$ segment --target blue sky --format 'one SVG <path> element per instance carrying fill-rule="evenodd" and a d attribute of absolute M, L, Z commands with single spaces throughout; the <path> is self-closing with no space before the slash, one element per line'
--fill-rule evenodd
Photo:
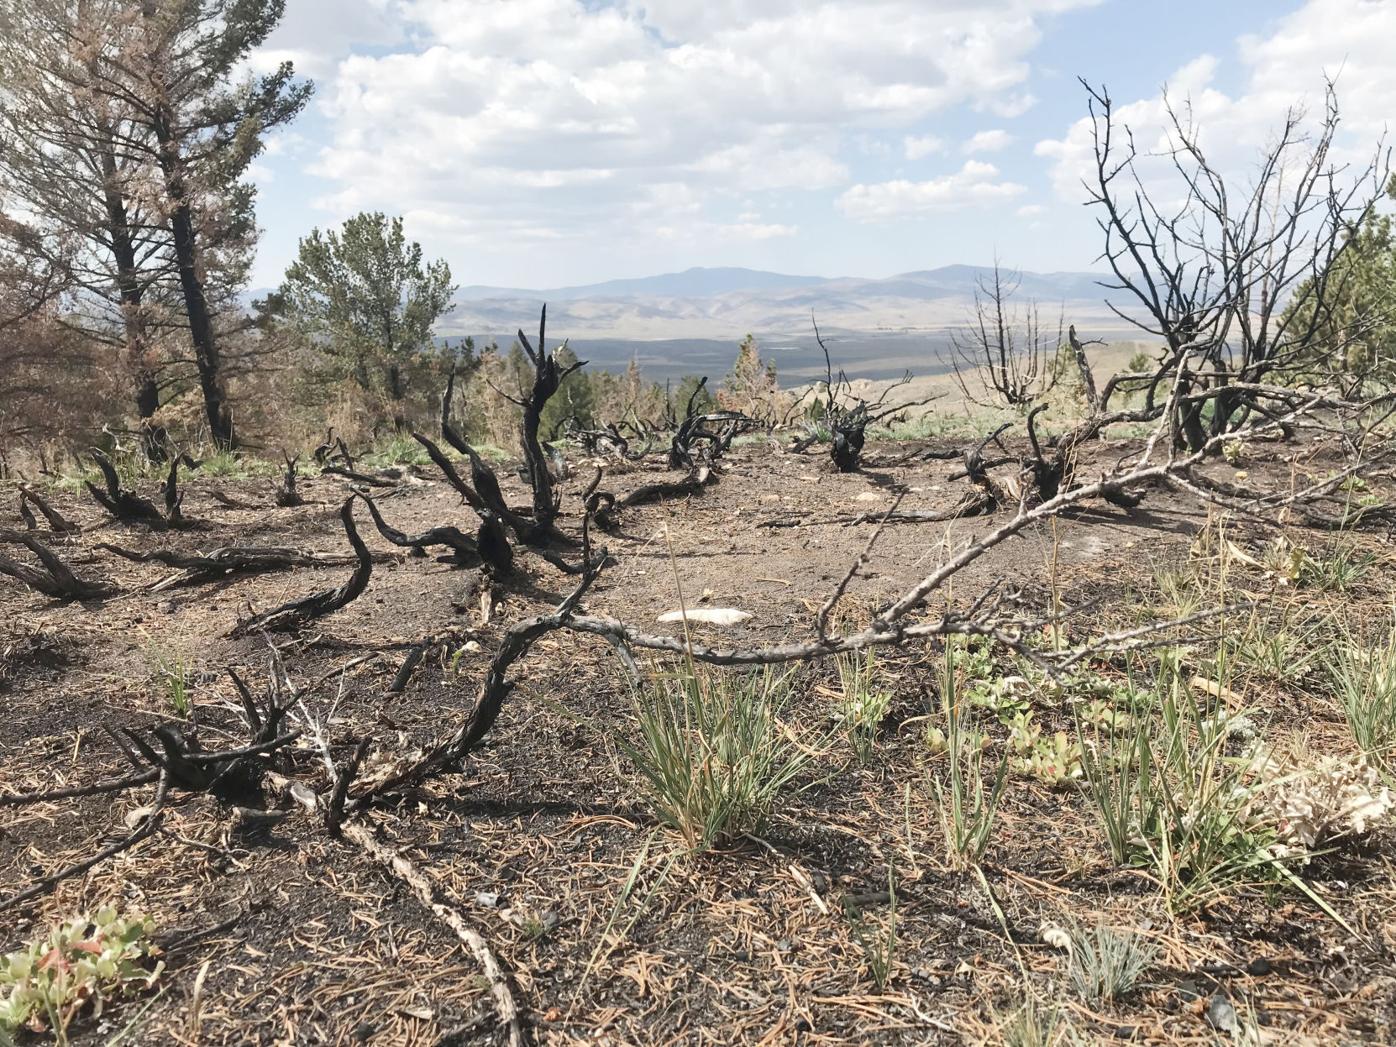
<path fill-rule="evenodd" d="M 253 284 L 274 285 L 309 227 L 333 225 L 360 209 L 399 213 L 430 255 L 447 257 L 457 282 L 542 288 L 707 265 L 735 265 L 821 275 L 877 276 L 959 262 L 1048 270 L 1092 268 L 1098 246 L 1078 182 L 1089 159 L 1079 75 L 1106 86 L 1143 143 L 1162 141 L 1161 89 L 1193 103 L 1211 157 L 1239 177 L 1289 105 L 1313 102 L 1327 73 L 1337 75 L 1345 119 L 1344 156 L 1368 152 L 1396 108 L 1396 0 L 1234 0 L 1157 4 L 1126 0 L 586 0 L 291 0 L 286 21 L 256 58 L 261 66 L 289 57 L 318 85 L 310 110 L 287 132 L 278 133 L 255 168 L 263 238 Z"/>

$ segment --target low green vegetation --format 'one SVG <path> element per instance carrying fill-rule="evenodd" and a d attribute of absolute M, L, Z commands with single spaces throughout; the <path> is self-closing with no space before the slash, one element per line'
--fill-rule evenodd
<path fill-rule="evenodd" d="M 1123 998 L 1136 988 L 1142 975 L 1157 961 L 1157 949 L 1136 932 L 1114 928 L 1102 921 L 1092 926 L 1077 925 L 1071 933 L 1071 945 L 1067 967 L 1068 980 L 1079 997 L 1088 1004 L 1095 1006 Z"/>
<path fill-rule="evenodd" d="M 1136 717 L 1126 731 L 1081 731 L 1085 786 L 1115 862 L 1147 869 L 1172 909 L 1192 908 L 1239 884 L 1277 879 L 1283 872 L 1271 849 L 1276 841 L 1274 832 L 1251 816 L 1259 787 L 1249 761 L 1238 758 L 1231 744 L 1255 733 L 1248 719 L 1207 706 L 1191 687 L 1175 655 L 1165 654 L 1156 666 L 1157 714 Z"/>
<path fill-rule="evenodd" d="M 892 691 L 884 685 L 875 650 L 838 656 L 837 665 L 842 693 L 837 714 L 851 749 L 859 766 L 867 767 L 872 761 L 878 732 L 891 707 Z"/>
<path fill-rule="evenodd" d="M 810 755 L 780 719 L 792 696 L 792 675 L 768 669 L 754 672 L 717 670 L 687 660 L 676 669 L 657 673 L 638 684 L 632 697 L 639 737 L 622 745 L 641 777 L 646 800 L 657 818 L 677 832 L 690 850 L 697 851 L 728 846 L 747 834 L 759 833 L 784 798 L 797 789 Z"/>
<path fill-rule="evenodd" d="M 1369 645 L 1349 634 L 1344 634 L 1334 643 L 1329 661 L 1331 680 L 1353 738 L 1362 753 L 1382 770 L 1389 779 L 1396 778 L 1396 627 L 1389 626 Z"/>
<path fill-rule="evenodd" d="M 932 788 L 937 801 L 948 858 L 956 867 L 972 867 L 981 861 L 991 841 L 997 809 L 1005 788 L 1008 768 L 1007 755 L 1000 759 L 990 782 L 986 785 L 986 766 L 993 766 L 986 757 L 987 739 L 977 730 L 972 706 L 962 692 L 959 662 L 967 645 L 961 637 L 947 637 L 945 644 L 940 681 L 940 711 L 944 728 L 933 728 L 929 739 L 932 749 L 943 750 L 946 765 L 943 777 L 935 775 L 931 777 Z"/>
<path fill-rule="evenodd" d="M 71 1026 L 83 1013 L 99 1018 L 108 1000 L 135 994 L 151 987 L 163 972 L 164 963 L 155 959 L 159 951 L 151 941 L 154 922 L 137 914 L 120 915 L 114 907 L 104 907 L 91 916 L 79 916 L 62 923 L 21 950 L 0 957 L 0 1043 L 12 1041 L 23 1030 L 46 1035 L 59 1044 L 67 1044 Z"/>

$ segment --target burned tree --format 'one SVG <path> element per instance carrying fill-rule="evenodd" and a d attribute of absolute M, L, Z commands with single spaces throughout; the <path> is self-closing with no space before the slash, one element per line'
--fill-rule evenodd
<path fill-rule="evenodd" d="M 521 442 L 526 478 L 533 491 L 533 522 L 537 527 L 550 528 L 559 511 L 559 496 L 554 490 L 549 458 L 540 441 L 539 433 L 543 411 L 548 401 L 559 389 L 564 378 L 586 365 L 584 360 L 564 366 L 559 360 L 559 353 L 566 343 L 550 352 L 546 349 L 546 304 L 541 310 L 537 347 L 533 345 L 521 329 L 517 333 L 518 340 L 534 369 L 532 384 L 526 396 L 518 398 L 504 394 L 522 409 Z"/>
<path fill-rule="evenodd" d="M 911 372 L 906 372 L 902 379 L 887 386 L 875 402 L 869 402 L 852 394 L 852 385 L 842 367 L 835 378 L 828 346 L 817 324 L 812 318 L 815 338 L 824 356 L 826 367 L 822 403 L 817 394 L 813 405 L 815 412 L 822 412 L 822 419 L 829 432 L 832 460 L 838 472 L 853 472 L 858 470 L 868 427 L 879 421 L 901 414 L 911 408 L 929 403 L 934 396 L 915 401 L 887 404 L 888 397 L 897 389 L 911 380 Z"/>
<path fill-rule="evenodd" d="M 1238 187 L 1205 154 L 1189 111 L 1165 99 L 1169 148 L 1162 156 L 1138 152 L 1130 128 L 1118 123 L 1109 93 L 1084 82 L 1092 128 L 1095 165 L 1086 191 L 1105 239 L 1103 255 L 1114 277 L 1106 287 L 1126 294 L 1138 308 L 1130 311 L 1107 303 L 1120 318 L 1164 345 L 1155 371 L 1111 383 L 1100 399 L 1103 411 L 1114 387 L 1143 389 L 1146 409 L 1161 410 L 1160 398 L 1174 403 L 1173 438 L 1192 451 L 1215 445 L 1211 438 L 1284 415 L 1284 387 L 1341 365 L 1345 346 L 1327 344 L 1321 334 L 1344 279 L 1338 262 L 1352 243 L 1351 231 L 1367 216 L 1386 183 L 1389 156 L 1379 146 L 1366 165 L 1350 170 L 1331 158 L 1340 115 L 1332 82 L 1327 85 L 1323 112 L 1314 130 L 1306 132 L 1306 113 L 1292 108 L 1271 144 L 1260 154 L 1249 184 Z M 1161 177 L 1172 177 L 1178 201 L 1158 186 Z"/>
<path fill-rule="evenodd" d="M 761 423 L 739 412 L 723 410 L 703 412 L 699 407 L 705 393 L 708 378 L 704 375 L 693 389 L 686 404 L 684 417 L 677 421 L 677 427 L 671 440 L 668 461 L 670 468 L 687 468 L 692 472 L 702 466 L 709 467 L 726 452 L 737 435 L 759 427 Z"/>
<path fill-rule="evenodd" d="M 966 326 L 950 334 L 952 373 L 965 398 L 977 406 L 1025 409 L 1055 388 L 1059 375 L 1056 358 L 1063 343 L 1063 320 L 1059 317 L 1055 332 L 1043 327 L 1036 301 L 1029 301 L 1021 311 L 1012 301 L 1022 281 L 1018 273 L 1005 273 L 996 262 L 991 277 L 980 276 L 975 282 L 973 315 Z M 978 385 L 978 391 L 971 391 L 971 379 Z"/>

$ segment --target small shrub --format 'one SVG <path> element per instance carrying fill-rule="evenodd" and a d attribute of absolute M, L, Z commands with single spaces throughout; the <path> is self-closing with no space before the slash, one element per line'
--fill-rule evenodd
<path fill-rule="evenodd" d="M 638 741 L 621 745 L 640 773 L 655 816 L 678 832 L 695 852 L 728 844 L 746 834 L 761 831 L 784 794 L 791 789 L 808 762 L 808 753 L 785 730 L 778 720 L 791 695 L 790 673 L 721 671 L 686 662 L 678 671 L 658 674 L 645 681 L 633 694 L 639 733 Z"/>
<path fill-rule="evenodd" d="M 1077 994 L 1086 1002 L 1095 1005 L 1123 998 L 1135 988 L 1141 975 L 1155 962 L 1157 950 L 1136 933 L 1113 928 L 1102 922 L 1091 928 L 1077 926 L 1073 932 L 1068 965 L 1068 977 Z"/>
<path fill-rule="evenodd" d="M 91 917 L 81 916 L 64 922 L 26 948 L 0 958 L 0 993 L 0 1040 L 11 1036 L 23 1028 L 51 1034 L 57 1043 L 66 1043 L 69 1026 L 85 1008 L 98 1017 L 108 999 L 150 987 L 164 968 L 163 962 L 150 963 L 158 951 L 150 941 L 154 921 L 137 915 L 122 917 L 108 906 Z"/>

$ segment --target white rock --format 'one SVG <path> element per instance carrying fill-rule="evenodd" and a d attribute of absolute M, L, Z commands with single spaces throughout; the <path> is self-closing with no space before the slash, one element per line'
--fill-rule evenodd
<path fill-rule="evenodd" d="M 691 608 L 687 610 L 686 617 L 689 622 L 726 626 L 738 624 L 752 618 L 751 613 L 732 608 Z M 657 621 L 663 624 L 683 622 L 685 615 L 684 610 L 676 610 L 659 615 Z"/>

